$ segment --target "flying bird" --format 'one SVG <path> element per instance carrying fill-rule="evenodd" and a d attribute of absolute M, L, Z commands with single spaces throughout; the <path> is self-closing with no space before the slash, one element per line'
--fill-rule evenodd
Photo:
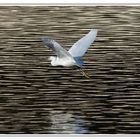
<path fill-rule="evenodd" d="M 95 29 L 91 29 L 90 32 L 83 37 L 75 43 L 73 45 L 68 51 L 62 47 L 61 46 L 61 45 L 54 40 L 48 37 L 41 38 L 44 44 L 44 45 L 53 50 L 56 56 L 50 56 L 49 59 L 51 61 L 51 65 L 54 66 L 65 66 L 69 67 L 72 66 L 76 66 L 80 69 L 82 73 L 85 77 L 89 78 L 89 77 L 83 70 L 83 65 L 84 63 L 82 59 L 81 58 L 86 52 L 87 50 L 91 45 L 93 43 L 95 39 L 97 34 L 97 30 Z"/>

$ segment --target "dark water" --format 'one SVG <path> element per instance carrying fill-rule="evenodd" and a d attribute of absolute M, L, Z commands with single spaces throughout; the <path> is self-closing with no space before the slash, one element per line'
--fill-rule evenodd
<path fill-rule="evenodd" d="M 74 7 L 70 6 L 64 7 L 49 7 L 45 6 L 39 7 L 32 6 L 24 7 L 9 6 L 0 8 L 0 133 L 14 133 L 57 134 L 76 134 L 74 133 L 93 134 L 136 133 L 140 133 L 140 7 L 113 6 L 105 7 L 101 6 L 91 7 Z M 98 29 L 98 33 L 97 38 L 94 44 L 88 51 L 84 58 L 85 64 L 84 68 L 90 74 L 90 79 L 84 78 L 80 72 L 71 68 L 52 67 L 48 61 L 48 57 L 53 53 L 42 45 L 41 38 L 44 36 L 50 36 L 57 40 L 61 45 L 67 49 L 71 47 L 75 42 L 85 34 L 92 28 Z"/>

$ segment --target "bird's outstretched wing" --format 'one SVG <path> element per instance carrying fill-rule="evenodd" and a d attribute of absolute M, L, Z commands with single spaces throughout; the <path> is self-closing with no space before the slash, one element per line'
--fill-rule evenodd
<path fill-rule="evenodd" d="M 46 46 L 54 51 L 56 55 L 60 58 L 66 57 L 70 56 L 70 55 L 67 50 L 66 50 L 62 47 L 61 46 L 61 45 L 54 40 L 48 37 L 44 37 L 43 39 L 42 37 L 42 40 L 45 45 Z"/>
<path fill-rule="evenodd" d="M 92 29 L 91 31 L 79 40 L 70 48 L 68 52 L 73 56 L 71 57 L 79 57 L 83 56 L 92 43 L 95 39 L 97 34 L 97 30 L 96 29 Z"/>

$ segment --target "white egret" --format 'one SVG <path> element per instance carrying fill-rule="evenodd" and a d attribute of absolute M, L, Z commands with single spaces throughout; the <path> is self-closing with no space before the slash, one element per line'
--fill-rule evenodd
<path fill-rule="evenodd" d="M 75 66 L 79 67 L 82 72 L 82 73 L 85 77 L 89 78 L 87 74 L 83 71 L 82 67 L 84 63 L 81 59 L 81 57 L 85 54 L 87 50 L 91 45 L 94 41 L 96 37 L 97 33 L 97 31 L 96 29 L 92 29 L 91 31 L 79 40 L 74 44 L 73 45 L 69 50 L 69 51 L 66 50 L 59 44 L 54 40 L 48 37 L 44 37 L 42 40 L 45 45 L 46 46 L 53 50 L 55 52 L 56 56 L 53 56 L 49 57 L 49 60 L 51 60 L 51 65 L 54 66 Z"/>

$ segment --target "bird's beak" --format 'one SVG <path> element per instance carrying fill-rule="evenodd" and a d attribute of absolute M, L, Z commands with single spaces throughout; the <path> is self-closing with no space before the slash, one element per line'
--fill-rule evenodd
<path fill-rule="evenodd" d="M 84 77 L 85 75 L 86 78 L 90 78 L 88 74 L 89 73 L 87 73 L 82 69 L 80 69 Z"/>

